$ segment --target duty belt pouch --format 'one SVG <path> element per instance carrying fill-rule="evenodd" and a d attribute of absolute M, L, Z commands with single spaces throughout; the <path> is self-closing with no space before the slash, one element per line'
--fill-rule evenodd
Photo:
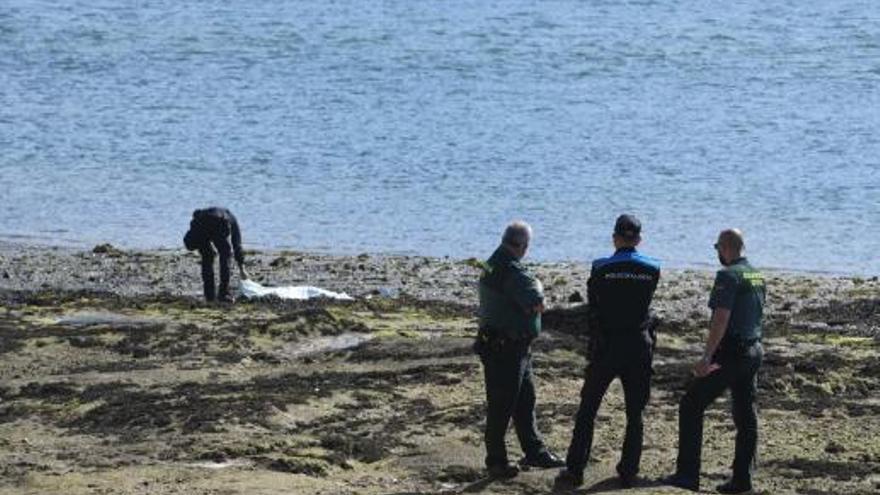
<path fill-rule="evenodd" d="M 488 349 L 488 336 L 486 332 L 483 328 L 479 328 L 474 340 L 472 347 L 473 353 L 481 357 Z"/>
<path fill-rule="evenodd" d="M 751 349 L 754 346 L 759 342 L 757 339 L 753 339 L 749 340 L 740 340 L 737 344 L 737 352 L 741 355 L 746 355 Z"/>
<path fill-rule="evenodd" d="M 501 338 L 496 330 L 486 327 L 481 327 L 479 329 L 473 345 L 473 350 L 475 354 L 482 356 L 489 352 L 496 352 L 501 350 L 505 342 L 505 339 Z"/>

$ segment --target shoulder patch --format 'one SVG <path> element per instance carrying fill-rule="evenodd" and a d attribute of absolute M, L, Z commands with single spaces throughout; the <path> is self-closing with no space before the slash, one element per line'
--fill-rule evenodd
<path fill-rule="evenodd" d="M 749 285 L 755 287 L 759 287 L 764 285 L 764 278 L 762 272 L 753 271 L 748 272 L 744 272 L 742 275 L 744 281 Z"/>
<path fill-rule="evenodd" d="M 635 257 L 636 260 L 642 264 L 658 270 L 660 269 L 660 262 L 658 259 L 654 258 L 638 253 Z"/>

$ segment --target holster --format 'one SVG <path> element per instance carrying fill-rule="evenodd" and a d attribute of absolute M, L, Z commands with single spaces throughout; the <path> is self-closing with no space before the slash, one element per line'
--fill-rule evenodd
<path fill-rule="evenodd" d="M 481 327 L 479 328 L 472 347 L 475 354 L 481 356 L 489 352 L 493 343 L 493 331 L 486 327 Z"/>
<path fill-rule="evenodd" d="M 643 325 L 643 329 L 648 335 L 651 341 L 651 348 L 652 354 L 656 349 L 657 341 L 658 337 L 657 330 L 661 322 L 659 318 L 652 314 L 646 320 Z"/>
<path fill-rule="evenodd" d="M 739 339 L 735 340 L 722 341 L 713 358 L 719 361 L 723 361 L 734 360 L 747 354 L 751 348 L 761 341 L 758 339 L 748 339 L 742 340 Z"/>

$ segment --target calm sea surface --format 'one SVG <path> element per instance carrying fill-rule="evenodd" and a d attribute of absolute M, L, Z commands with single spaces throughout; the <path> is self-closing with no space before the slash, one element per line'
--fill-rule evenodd
<path fill-rule="evenodd" d="M 631 211 L 643 219 L 644 250 L 672 266 L 713 266 L 713 240 L 720 227 L 737 226 L 745 230 L 751 259 L 762 267 L 880 275 L 880 3 L 874 0 L 724 1 L 492 1 L 84 0 L 74 1 L 2 0 L 0 7 L 0 239 L 85 246 L 106 241 L 128 247 L 177 247 L 195 207 L 226 204 L 240 217 L 247 247 L 321 250 L 340 253 L 385 252 L 486 257 L 509 219 L 522 218 L 534 224 L 533 260 L 584 260 L 609 253 L 611 227 L 617 214 Z"/>

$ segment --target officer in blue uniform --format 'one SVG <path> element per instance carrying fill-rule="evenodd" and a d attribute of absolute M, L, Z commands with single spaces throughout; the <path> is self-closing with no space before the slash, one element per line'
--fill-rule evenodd
<path fill-rule="evenodd" d="M 528 249 L 532 234 L 531 227 L 523 222 L 513 222 L 505 229 L 501 244 L 482 266 L 483 272 L 479 281 L 480 325 L 474 349 L 480 357 L 484 370 L 487 402 L 485 440 L 487 454 L 485 460 L 489 475 L 494 478 L 505 479 L 515 477 L 519 471 L 518 467 L 509 463 L 504 438 L 512 418 L 524 457 L 518 463 L 523 467 L 549 468 L 562 466 L 562 461 L 548 450 L 537 430 L 535 418 L 536 394 L 532 374 L 531 342 L 541 333 L 541 315 L 544 310 L 544 297 L 542 285 L 521 262 Z"/>
<path fill-rule="evenodd" d="M 632 486 L 639 469 L 643 438 L 643 411 L 649 399 L 653 349 L 655 342 L 655 319 L 651 316 L 650 305 L 660 277 L 659 262 L 635 250 L 641 240 L 641 223 L 633 215 L 621 215 L 615 223 L 613 241 L 616 250 L 613 256 L 594 260 L 588 284 L 589 362 L 581 394 L 581 400 L 564 469 L 558 475 L 555 482 L 558 488 L 573 488 L 581 485 L 593 441 L 594 422 L 602 399 L 610 384 L 617 377 L 623 385 L 627 423 L 621 458 L 616 468 L 622 487 Z"/>
<path fill-rule="evenodd" d="M 219 300 L 226 302 L 233 302 L 234 298 L 229 291 L 230 269 L 230 260 L 234 257 L 243 280 L 249 278 L 244 266 L 244 259 L 242 250 L 240 229 L 236 218 L 228 209 L 219 207 L 211 207 L 203 209 L 198 209 L 193 212 L 190 228 L 184 236 L 184 245 L 189 250 L 198 250 L 201 257 L 201 271 L 205 299 L 210 302 L 215 300 L 217 293 L 214 276 L 213 263 L 215 256 L 215 249 L 219 256 L 220 271 Z"/>
<path fill-rule="evenodd" d="M 705 409 L 727 389 L 731 391 L 733 420 L 736 428 L 735 450 L 732 479 L 716 488 L 720 493 L 729 494 L 744 493 L 752 490 L 752 477 L 758 437 L 757 415 L 754 405 L 757 389 L 757 374 L 763 360 L 762 335 L 762 319 L 766 293 L 764 276 L 743 257 L 744 243 L 742 233 L 736 229 L 728 229 L 721 232 L 715 246 L 723 269 L 717 272 L 709 303 L 713 312 L 704 353 L 694 368 L 695 379 L 680 402 L 679 417 L 679 448 L 676 473 L 665 480 L 669 484 L 695 491 L 699 491 L 703 418 Z"/>

